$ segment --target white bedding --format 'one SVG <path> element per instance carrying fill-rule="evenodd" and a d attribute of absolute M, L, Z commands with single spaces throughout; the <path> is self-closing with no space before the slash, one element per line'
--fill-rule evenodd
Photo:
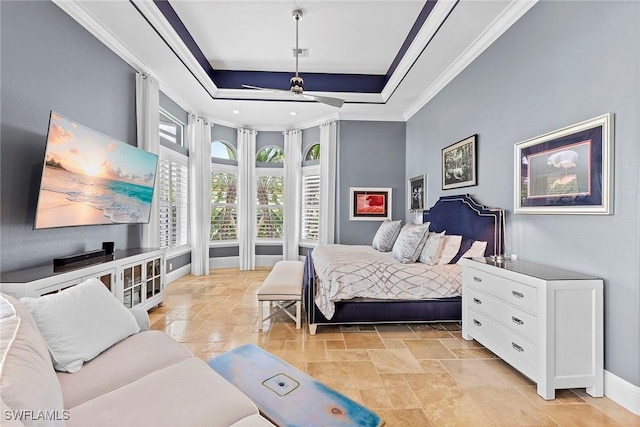
<path fill-rule="evenodd" d="M 335 311 L 335 302 L 356 298 L 368 298 L 398 300 L 446 298 L 461 295 L 461 265 L 436 265 L 432 266 L 421 263 L 403 264 L 399 262 L 388 252 L 380 252 L 369 246 L 339 245 L 322 245 L 315 248 L 311 254 L 317 278 L 315 302 L 319 309 L 327 319 L 331 319 Z"/>

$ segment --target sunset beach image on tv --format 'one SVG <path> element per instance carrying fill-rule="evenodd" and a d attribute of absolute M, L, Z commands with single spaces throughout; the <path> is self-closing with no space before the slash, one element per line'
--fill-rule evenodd
<path fill-rule="evenodd" d="M 120 224 L 145 223 L 149 221 L 158 157 L 153 154 L 106 136 L 74 122 L 52 111 L 50 119 L 43 170 L 34 229 L 57 227 L 105 224 Z"/>

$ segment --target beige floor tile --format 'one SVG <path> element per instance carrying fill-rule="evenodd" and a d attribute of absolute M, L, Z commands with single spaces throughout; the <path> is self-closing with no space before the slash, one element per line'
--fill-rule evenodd
<path fill-rule="evenodd" d="M 467 394 L 474 400 L 493 421 L 497 425 L 508 427 L 513 426 L 557 426 L 557 424 L 543 412 L 515 389 L 514 387 L 481 387 L 466 390 Z"/>
<path fill-rule="evenodd" d="M 333 361 L 329 362 L 307 362 L 307 372 L 318 380 L 339 391 L 345 390 L 350 388 L 361 389 L 365 389 L 382 386 L 381 380 L 373 364 L 369 361 L 346 361 L 342 362 Z"/>
<path fill-rule="evenodd" d="M 351 349 L 343 350 L 339 350 L 331 349 L 327 351 L 327 360 L 332 361 L 366 361 L 370 360 L 368 351 L 363 349 L 359 350 L 349 350 Z"/>
<path fill-rule="evenodd" d="M 367 332 L 365 333 L 345 333 L 343 334 L 347 349 L 383 349 L 385 348 L 384 344 L 378 334 L 374 332 Z"/>
<path fill-rule="evenodd" d="M 405 349 L 388 349 L 386 350 L 368 350 L 370 358 L 375 367 L 380 374 L 409 373 L 419 373 L 423 372 L 420 365 L 409 350 Z"/>
<path fill-rule="evenodd" d="M 531 385 L 529 386 L 517 387 L 517 390 L 521 393 L 534 404 L 540 406 L 545 405 L 574 404 L 587 403 L 584 399 L 571 390 L 556 390 L 555 396 L 555 400 L 546 400 L 537 394 L 536 385 Z"/>
<path fill-rule="evenodd" d="M 498 359 L 489 359 L 485 360 L 475 359 L 464 359 L 460 360 L 441 360 L 442 364 L 455 380 L 458 385 L 462 387 L 481 387 L 530 385 L 531 381 L 502 361 Z"/>
<path fill-rule="evenodd" d="M 384 340 L 412 339 L 419 338 L 408 325 L 404 324 L 390 324 L 388 325 L 376 325 L 375 329 L 377 330 L 380 336 Z"/>
<path fill-rule="evenodd" d="M 397 409 L 420 408 L 420 404 L 405 378 L 403 374 L 380 374 L 381 380 L 392 404 L 392 407 Z"/>
<path fill-rule="evenodd" d="M 621 425 L 591 405 L 585 404 L 568 404 L 566 405 L 549 405 L 540 407 L 547 415 L 559 425 L 563 427 L 618 427 Z"/>
<path fill-rule="evenodd" d="M 424 339 L 426 340 L 404 340 L 405 344 L 410 352 L 413 354 L 416 359 L 454 359 L 457 357 L 438 340 Z"/>
<path fill-rule="evenodd" d="M 362 400 L 362 404 L 368 408 L 374 410 L 382 408 L 393 408 L 393 405 L 387 391 L 384 387 L 375 387 L 373 388 L 363 389 L 359 390 L 360 395 Z"/>
<path fill-rule="evenodd" d="M 632 413 L 617 403 L 606 397 L 599 398 L 595 398 L 587 394 L 585 389 L 578 389 L 576 390 L 570 390 L 575 394 L 585 401 L 585 402 L 590 404 L 606 414 L 620 424 L 624 426 L 635 427 L 640 427 L 640 416 Z"/>
<path fill-rule="evenodd" d="M 412 426 L 429 427 L 433 426 L 427 418 L 424 412 L 420 409 L 381 409 L 375 412 L 381 417 L 381 419 L 385 422 L 384 427 L 407 427 Z"/>

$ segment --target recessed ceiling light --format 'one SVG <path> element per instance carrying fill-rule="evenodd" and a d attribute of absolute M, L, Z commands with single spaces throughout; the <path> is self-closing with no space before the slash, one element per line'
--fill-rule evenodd
<path fill-rule="evenodd" d="M 233 110 L 234 115 L 235 114 L 239 114 L 241 112 L 238 110 Z"/>
<path fill-rule="evenodd" d="M 295 111 L 291 111 L 290 114 L 290 115 L 295 116 L 297 113 Z"/>

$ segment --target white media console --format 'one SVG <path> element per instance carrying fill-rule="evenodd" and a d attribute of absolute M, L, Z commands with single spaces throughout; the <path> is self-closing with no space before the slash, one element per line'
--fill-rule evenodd
<path fill-rule="evenodd" d="M 62 269 L 54 269 L 54 265 L 48 265 L 22 270 L 0 273 L 0 291 L 18 298 L 25 297 L 37 297 L 58 292 L 92 277 L 100 279 L 111 292 L 128 308 L 138 306 L 149 309 L 162 304 L 163 295 L 165 284 L 165 256 L 164 249 L 129 249 L 125 250 L 116 250 L 113 254 L 95 259 L 88 265 L 69 265 Z"/>

